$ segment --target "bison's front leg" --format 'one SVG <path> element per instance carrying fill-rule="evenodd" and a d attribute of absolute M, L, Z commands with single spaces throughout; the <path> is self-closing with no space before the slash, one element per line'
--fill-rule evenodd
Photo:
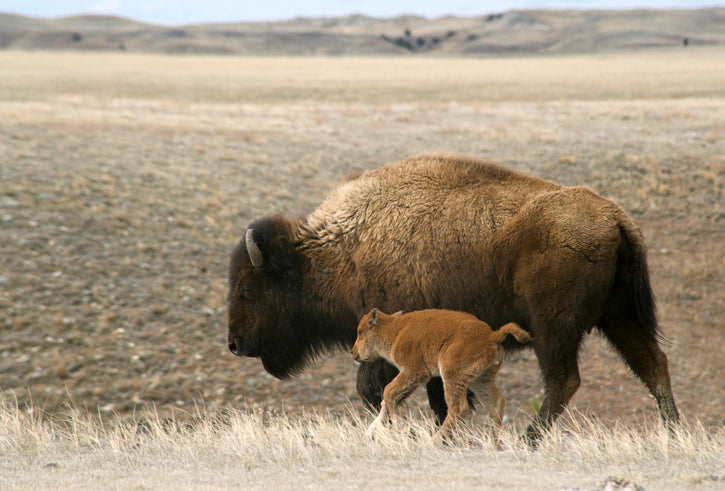
<path fill-rule="evenodd" d="M 426 390 L 430 407 L 434 412 L 436 425 L 439 426 L 445 421 L 448 413 L 448 407 L 445 398 L 443 382 L 440 377 L 433 377 L 426 383 Z"/>
<path fill-rule="evenodd" d="M 374 361 L 361 363 L 358 370 L 356 388 L 358 394 L 364 403 L 366 408 L 377 414 L 381 407 L 384 388 L 397 376 L 398 372 L 397 368 L 380 357 Z"/>

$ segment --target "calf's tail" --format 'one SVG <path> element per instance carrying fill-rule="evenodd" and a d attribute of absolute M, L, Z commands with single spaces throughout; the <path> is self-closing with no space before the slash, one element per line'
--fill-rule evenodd
<path fill-rule="evenodd" d="M 532 341 L 531 335 L 517 324 L 515 323 L 508 323 L 496 331 L 494 331 L 495 338 L 497 343 L 499 344 L 505 339 L 508 334 L 513 335 L 519 343 L 526 344 Z"/>

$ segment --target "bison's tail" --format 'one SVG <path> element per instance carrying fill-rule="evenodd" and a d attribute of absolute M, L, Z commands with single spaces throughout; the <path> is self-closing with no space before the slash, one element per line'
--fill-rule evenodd
<path fill-rule="evenodd" d="M 496 340 L 499 345 L 509 334 L 514 336 L 519 343 L 526 344 L 532 341 L 531 335 L 517 324 L 515 323 L 508 323 L 496 331 L 495 330 Z"/>
<path fill-rule="evenodd" d="M 615 292 L 619 293 L 618 301 L 625 303 L 618 306 L 631 312 L 629 316 L 634 316 L 640 327 L 654 337 L 660 340 L 665 340 L 659 329 L 657 321 L 655 297 L 651 286 L 647 261 L 647 253 L 641 233 L 638 228 L 629 218 L 620 221 L 621 241 L 617 251 L 617 268 L 615 280 Z"/>

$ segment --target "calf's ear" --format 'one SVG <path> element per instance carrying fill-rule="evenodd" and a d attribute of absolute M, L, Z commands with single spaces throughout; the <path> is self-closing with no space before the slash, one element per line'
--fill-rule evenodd
<path fill-rule="evenodd" d="M 376 326 L 377 325 L 380 311 L 376 308 L 372 309 L 369 315 L 367 324 L 368 328 L 372 328 Z"/>

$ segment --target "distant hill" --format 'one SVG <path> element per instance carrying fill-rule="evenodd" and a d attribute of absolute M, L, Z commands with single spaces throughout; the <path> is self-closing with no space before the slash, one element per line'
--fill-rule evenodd
<path fill-rule="evenodd" d="M 0 49 L 43 50 L 121 50 L 162 53 L 200 53 L 254 55 L 385 55 L 419 53 L 454 56 L 467 55 L 491 55 L 583 53 L 689 45 L 725 45 L 725 7 L 693 10 L 535 10 L 515 11 L 476 17 L 444 17 L 432 19 L 415 16 L 403 16 L 385 19 L 356 15 L 337 18 L 298 18 L 286 21 L 188 25 L 175 27 L 158 26 L 113 16 L 86 15 L 51 19 L 36 18 L 0 13 Z"/>

